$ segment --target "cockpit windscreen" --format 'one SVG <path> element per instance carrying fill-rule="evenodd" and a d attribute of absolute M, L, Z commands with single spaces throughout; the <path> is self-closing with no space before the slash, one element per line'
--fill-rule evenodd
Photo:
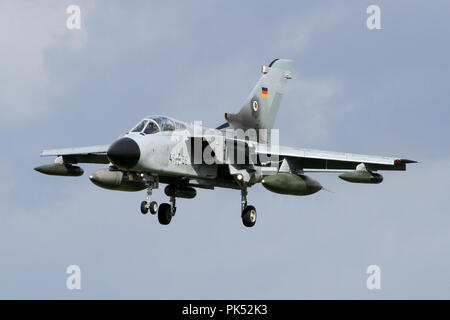
<path fill-rule="evenodd" d="M 186 125 L 183 123 L 164 116 L 153 116 L 143 120 L 130 131 L 133 132 L 137 132 L 145 134 L 153 134 L 162 131 L 162 132 L 167 131 L 182 130 L 186 129 Z"/>
<path fill-rule="evenodd" d="M 132 132 L 141 132 L 144 128 L 148 121 L 149 120 L 143 120 L 135 126 L 131 131 Z"/>

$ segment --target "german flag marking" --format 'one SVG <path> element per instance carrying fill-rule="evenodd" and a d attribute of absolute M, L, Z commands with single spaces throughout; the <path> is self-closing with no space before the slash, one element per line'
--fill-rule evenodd
<path fill-rule="evenodd" d="M 268 96 L 268 89 L 266 87 L 262 87 L 262 97 L 267 98 Z"/>

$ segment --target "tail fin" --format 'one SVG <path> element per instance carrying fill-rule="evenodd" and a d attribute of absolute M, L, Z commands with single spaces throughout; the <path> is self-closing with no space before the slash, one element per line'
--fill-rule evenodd
<path fill-rule="evenodd" d="M 239 113 L 235 114 L 226 113 L 225 117 L 228 122 L 233 128 L 246 130 L 251 128 L 256 129 L 272 129 L 273 127 L 287 80 L 291 78 L 291 70 L 293 61 L 285 59 L 276 59 L 267 67 L 262 67 L 263 74 L 250 94 L 244 103 Z"/>

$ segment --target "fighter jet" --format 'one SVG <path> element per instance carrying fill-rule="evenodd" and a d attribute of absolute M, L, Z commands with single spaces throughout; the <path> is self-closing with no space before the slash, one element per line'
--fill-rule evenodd
<path fill-rule="evenodd" d="M 354 183 L 379 184 L 384 178 L 377 172 L 383 170 L 406 170 L 406 164 L 416 162 L 408 159 L 346 153 L 280 146 L 274 137 L 279 136 L 273 127 L 287 81 L 292 78 L 292 59 L 275 59 L 268 65 L 261 68 L 262 75 L 237 114 L 225 113 L 225 123 L 215 128 L 205 128 L 198 121 L 190 124 L 164 116 L 149 116 L 139 121 L 137 125 L 110 144 L 94 146 L 47 150 L 41 151 L 41 156 L 56 156 L 54 163 L 40 166 L 34 169 L 44 174 L 63 176 L 81 176 L 84 170 L 76 164 L 83 163 L 105 164 L 109 166 L 92 173 L 89 177 L 94 184 L 102 188 L 123 191 L 136 191 L 147 190 L 146 199 L 139 204 L 141 213 L 157 214 L 159 222 L 168 226 L 176 212 L 176 198 L 190 199 L 196 197 L 196 188 L 212 189 L 225 188 L 240 190 L 241 195 L 240 212 L 244 227 L 252 227 L 256 224 L 257 214 L 255 207 L 247 203 L 248 188 L 260 182 L 268 190 L 275 193 L 300 196 L 311 195 L 323 189 L 321 183 L 304 174 L 310 172 L 338 172 L 341 179 Z M 158 205 L 156 201 L 151 201 L 152 191 L 161 184 L 166 184 L 164 191 L 170 202 Z"/>

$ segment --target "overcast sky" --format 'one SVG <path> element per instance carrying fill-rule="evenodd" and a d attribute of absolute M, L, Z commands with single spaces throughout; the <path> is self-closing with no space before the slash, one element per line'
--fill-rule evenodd
<path fill-rule="evenodd" d="M 274 1 L 163 1 L 40 1 L 4 0 L 0 2 L 0 140 L 2 147 L 0 164 L 0 298 L 211 298 L 288 298 L 450 298 L 450 191 L 449 146 L 450 3 L 446 1 Z M 241 226 L 239 190 L 200 190 L 195 200 L 179 200 L 177 214 L 169 226 L 161 226 L 154 215 L 140 215 L 139 204 L 145 197 L 145 191 L 134 193 L 108 191 L 94 186 L 87 177 L 100 165 L 84 165 L 86 175 L 76 178 L 43 176 L 32 169 L 54 159 L 38 157 L 41 149 L 109 143 L 148 114 L 164 114 L 185 121 L 201 120 L 212 128 L 224 122 L 224 112 L 236 112 L 260 76 L 260 66 L 276 58 L 294 59 L 293 78 L 289 82 L 276 122 L 282 145 L 410 158 L 421 161 L 404 172 L 388 172 L 382 185 L 361 185 L 346 183 L 333 174 L 310 174 L 334 193 L 322 191 L 309 197 L 279 196 L 257 185 L 249 190 L 249 202 L 258 209 L 258 223 L 252 229 Z M 66 267 L 79 264 L 82 272 L 82 290 L 66 289 Z M 372 3 L 381 6 L 381 30 L 366 29 L 366 8 Z M 66 7 L 74 3 L 81 7 L 81 30 L 66 29 Z M 374 263 L 381 268 L 381 290 L 366 289 L 366 268 Z M 167 202 L 162 188 L 153 192 L 155 201 Z"/>

